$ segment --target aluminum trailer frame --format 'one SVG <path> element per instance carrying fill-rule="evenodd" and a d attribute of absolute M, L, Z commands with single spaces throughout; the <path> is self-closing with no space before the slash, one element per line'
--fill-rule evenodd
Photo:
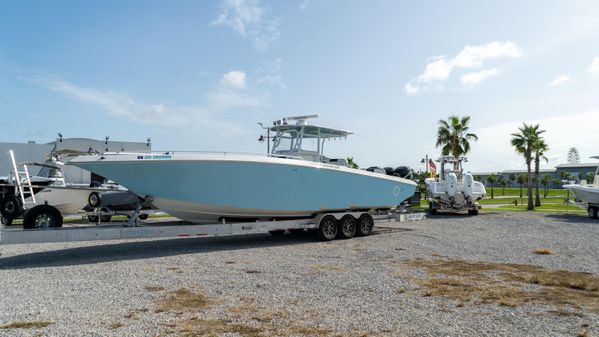
<path fill-rule="evenodd" d="M 152 238 L 205 237 L 227 236 L 279 232 L 291 229 L 319 229 L 321 220 L 328 216 L 332 216 L 339 221 L 347 214 L 357 218 L 368 212 L 341 212 L 339 213 L 322 213 L 313 218 L 291 220 L 263 221 L 232 223 L 225 222 L 212 224 L 192 224 L 179 221 L 167 223 L 148 224 L 143 226 L 130 226 L 119 224 L 93 225 L 40 229 L 8 229 L 0 225 L 0 245 L 20 244 L 109 240 L 146 239 Z M 371 215 L 373 222 L 373 228 L 376 223 L 423 219 L 424 215 L 410 217 L 405 214 L 393 213 L 378 215 Z"/>

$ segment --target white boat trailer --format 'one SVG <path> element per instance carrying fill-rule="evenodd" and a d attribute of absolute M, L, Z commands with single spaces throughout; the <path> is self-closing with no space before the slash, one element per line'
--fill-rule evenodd
<path fill-rule="evenodd" d="M 207 237 L 268 233 L 275 235 L 282 234 L 286 231 L 295 232 L 302 231 L 306 229 L 316 232 L 319 239 L 325 241 L 340 238 L 348 239 L 354 236 L 365 236 L 370 234 L 375 223 L 425 219 L 424 213 L 407 214 L 391 212 L 384 214 L 371 215 L 365 212 L 344 212 L 342 213 L 326 213 L 320 214 L 313 218 L 274 221 L 262 221 L 235 223 L 229 223 L 225 222 L 213 224 L 193 224 L 182 222 L 157 223 L 138 226 L 129 226 L 121 224 L 89 225 L 55 228 L 35 229 L 7 228 L 0 224 L 0 244 L 18 244 L 107 240 L 148 239 L 146 238 Z"/>

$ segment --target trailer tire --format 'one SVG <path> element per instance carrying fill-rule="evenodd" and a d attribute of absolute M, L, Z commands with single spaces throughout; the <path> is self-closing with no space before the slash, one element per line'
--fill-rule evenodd
<path fill-rule="evenodd" d="M 149 216 L 149 215 L 145 213 L 143 214 L 139 214 L 138 218 L 141 220 L 147 220 Z"/>
<path fill-rule="evenodd" d="M 349 239 L 355 236 L 356 232 L 357 225 L 357 221 L 352 215 L 348 214 L 343 216 L 338 223 L 337 238 L 344 239 Z"/>
<path fill-rule="evenodd" d="M 101 206 L 102 202 L 102 198 L 99 192 L 92 192 L 88 197 L 88 203 L 91 207 L 96 208 L 102 207 Z"/>
<path fill-rule="evenodd" d="M 590 206 L 588 208 L 588 212 L 589 218 L 594 219 L 598 219 L 599 217 L 599 212 L 598 207 Z"/>
<path fill-rule="evenodd" d="M 2 224 L 2 225 L 7 226 L 11 226 L 13 221 L 13 219 L 5 218 L 4 216 L 0 216 L 0 220 Z"/>
<path fill-rule="evenodd" d="M 475 216 L 478 215 L 479 212 L 478 209 L 470 209 L 469 211 L 468 209 L 468 214 L 471 215 Z"/>
<path fill-rule="evenodd" d="M 374 221 L 371 215 L 367 213 L 365 213 L 360 216 L 357 221 L 357 226 L 356 235 L 359 236 L 366 236 L 370 235 L 373 229 L 374 225 Z"/>
<path fill-rule="evenodd" d="M 63 218 L 59 211 L 55 208 L 49 205 L 39 205 L 32 208 L 25 213 L 23 220 L 23 229 L 49 228 L 53 228 L 62 227 Z"/>
<path fill-rule="evenodd" d="M 89 222 L 96 223 L 97 223 L 99 219 L 97 215 L 88 215 L 87 217 Z"/>
<path fill-rule="evenodd" d="M 331 215 L 326 215 L 320 220 L 319 225 L 317 232 L 317 236 L 319 240 L 324 241 L 329 241 L 334 239 L 337 235 L 338 230 L 338 226 L 337 221 L 335 217 Z"/>
<path fill-rule="evenodd" d="M 269 235 L 270 234 L 274 236 L 281 236 L 285 234 L 285 230 L 271 230 L 273 231 L 269 231 Z"/>
<path fill-rule="evenodd" d="M 3 199 L 0 203 L 0 215 L 8 219 L 13 219 L 18 217 L 22 215 L 24 211 L 23 208 L 22 201 L 14 195 L 12 196 L 8 196 Z"/>

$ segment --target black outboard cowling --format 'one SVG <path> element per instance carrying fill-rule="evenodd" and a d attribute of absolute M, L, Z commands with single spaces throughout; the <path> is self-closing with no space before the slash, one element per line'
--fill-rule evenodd
<path fill-rule="evenodd" d="M 391 167 L 385 167 L 384 170 L 387 175 L 394 175 L 394 169 Z"/>
<path fill-rule="evenodd" d="M 393 171 L 393 175 L 399 177 L 407 179 L 411 179 L 412 177 L 412 171 L 409 167 L 405 166 L 399 166 Z"/>
<path fill-rule="evenodd" d="M 381 168 L 377 166 L 373 166 L 368 168 L 367 167 L 366 171 L 371 172 L 375 172 L 376 169 L 381 169 Z"/>

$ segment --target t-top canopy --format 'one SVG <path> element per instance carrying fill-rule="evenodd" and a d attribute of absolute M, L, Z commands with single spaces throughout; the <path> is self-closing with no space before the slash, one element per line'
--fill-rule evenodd
<path fill-rule="evenodd" d="M 311 125 L 277 125 L 271 127 L 270 130 L 276 132 L 284 133 L 289 132 L 293 138 L 297 137 L 303 128 L 303 138 L 343 138 L 349 135 L 353 134 L 353 132 L 344 130 L 330 128 Z"/>

